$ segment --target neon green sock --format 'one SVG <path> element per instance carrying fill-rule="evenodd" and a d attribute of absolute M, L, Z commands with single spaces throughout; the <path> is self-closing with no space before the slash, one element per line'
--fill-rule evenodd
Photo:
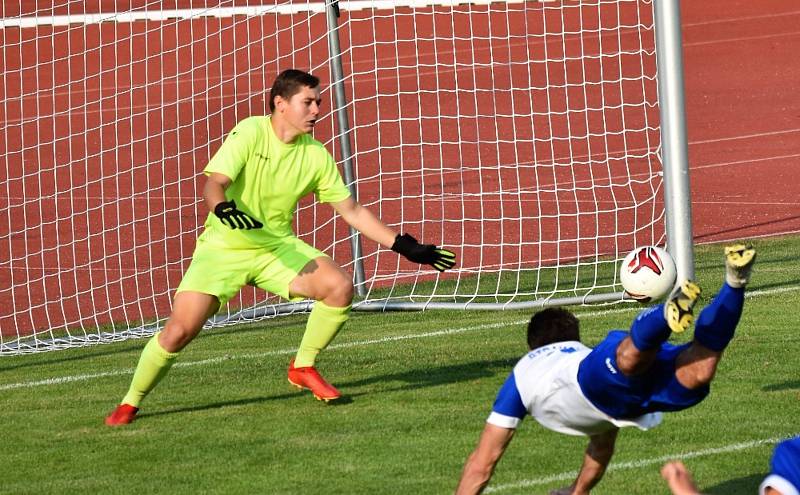
<path fill-rule="evenodd" d="M 341 307 L 330 307 L 320 301 L 316 301 L 309 316 L 305 332 L 295 359 L 294 367 L 302 367 L 313 366 L 320 351 L 328 346 L 348 319 L 351 306 Z"/>
<path fill-rule="evenodd" d="M 143 350 L 132 380 L 129 390 L 122 402 L 138 408 L 144 398 L 158 383 L 166 374 L 171 367 L 178 353 L 171 353 L 165 350 L 158 342 L 159 331 L 149 340 Z"/>

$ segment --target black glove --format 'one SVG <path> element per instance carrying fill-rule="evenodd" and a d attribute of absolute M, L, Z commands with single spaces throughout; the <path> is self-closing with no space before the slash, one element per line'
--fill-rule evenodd
<path fill-rule="evenodd" d="M 454 266 L 456 257 L 454 253 L 448 250 L 438 248 L 434 245 L 430 244 L 420 244 L 415 238 L 408 234 L 403 234 L 396 237 L 391 249 L 396 252 L 402 255 L 409 260 L 416 263 L 431 265 L 437 270 L 441 272 Z"/>
<path fill-rule="evenodd" d="M 214 210 L 214 214 L 220 219 L 222 223 L 232 229 L 240 228 L 247 230 L 264 227 L 262 223 L 236 208 L 235 200 L 225 201 L 218 203 Z"/>

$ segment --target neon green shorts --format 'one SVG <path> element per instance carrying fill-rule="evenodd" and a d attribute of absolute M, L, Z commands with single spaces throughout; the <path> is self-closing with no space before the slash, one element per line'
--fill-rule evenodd
<path fill-rule="evenodd" d="M 300 300 L 304 297 L 289 297 L 289 284 L 310 261 L 327 255 L 297 238 L 288 237 L 270 247 L 249 249 L 233 249 L 207 242 L 201 237 L 198 241 L 190 264 L 177 290 L 199 292 L 216 296 L 222 308 L 245 285 L 255 286 L 289 300 Z"/>

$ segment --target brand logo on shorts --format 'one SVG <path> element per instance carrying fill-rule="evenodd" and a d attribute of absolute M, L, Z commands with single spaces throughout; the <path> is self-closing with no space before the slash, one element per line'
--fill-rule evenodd
<path fill-rule="evenodd" d="M 606 366 L 612 374 L 617 374 L 617 371 L 612 364 L 610 358 L 606 358 L 605 361 Z"/>

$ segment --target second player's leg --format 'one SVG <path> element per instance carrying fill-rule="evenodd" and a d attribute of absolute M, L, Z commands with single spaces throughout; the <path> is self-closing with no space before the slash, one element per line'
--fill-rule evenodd
<path fill-rule="evenodd" d="M 696 321 L 694 339 L 691 346 L 681 353 L 676 362 L 676 377 L 681 384 L 690 389 L 707 386 L 713 378 L 724 350 L 732 339 L 742 313 L 744 302 L 744 293 L 755 258 L 755 250 L 750 246 L 743 243 L 725 247 L 726 281 L 718 293 L 707 307 L 702 310 Z"/>
<path fill-rule="evenodd" d="M 686 280 L 673 291 L 666 302 L 649 308 L 639 313 L 632 323 L 630 330 L 630 336 L 621 342 L 617 351 L 617 364 L 622 372 L 627 375 L 637 375 L 647 370 L 654 362 L 662 345 L 669 337 L 673 331 L 682 332 L 690 325 L 693 319 L 693 308 L 698 300 L 700 293 L 700 288 L 693 282 Z"/>
<path fill-rule="evenodd" d="M 744 299 L 744 288 L 732 288 L 726 283 L 707 307 L 702 310 L 696 321 L 694 339 L 691 346 L 680 355 L 676 362 L 676 377 L 681 384 L 690 389 L 697 388 L 709 384 L 714 376 L 723 351 L 727 346 L 733 337 L 742 312 Z"/>
<path fill-rule="evenodd" d="M 744 288 L 734 289 L 725 284 L 719 293 L 706 308 L 702 310 L 696 322 L 694 339 L 691 345 L 679 355 L 676 361 L 676 377 L 679 383 L 689 389 L 694 389 L 708 385 L 713 379 L 723 351 L 731 340 L 740 317 L 743 305 L 744 293 Z"/>

